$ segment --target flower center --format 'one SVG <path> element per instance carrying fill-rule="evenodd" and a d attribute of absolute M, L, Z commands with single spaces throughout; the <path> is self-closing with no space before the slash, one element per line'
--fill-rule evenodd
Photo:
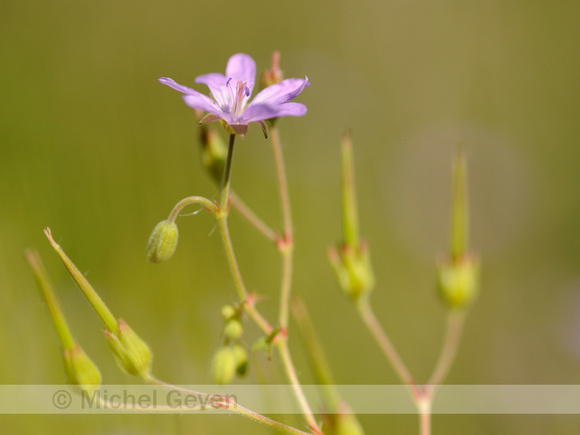
<path fill-rule="evenodd" d="M 245 108 L 245 103 L 246 99 L 250 96 L 250 90 L 246 82 L 238 81 L 235 88 L 229 84 L 233 78 L 229 78 L 225 86 L 229 89 L 230 95 L 230 108 L 232 114 L 238 116 L 242 114 Z"/>

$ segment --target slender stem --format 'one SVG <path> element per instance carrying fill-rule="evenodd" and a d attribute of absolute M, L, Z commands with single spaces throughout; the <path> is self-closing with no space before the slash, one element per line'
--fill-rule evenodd
<path fill-rule="evenodd" d="M 290 382 L 299 405 L 308 425 L 318 433 L 323 434 L 315 420 L 311 409 L 305 396 L 300 383 L 298 379 L 294 365 L 292 361 L 288 346 L 287 338 L 285 337 L 276 342 L 276 343 L 280 352 L 285 371 Z"/>
<path fill-rule="evenodd" d="M 278 246 L 282 256 L 282 265 L 281 288 L 279 319 L 279 324 L 282 329 L 287 329 L 289 316 L 289 304 L 291 291 L 293 262 L 293 235 L 294 231 L 293 226 L 288 185 L 279 132 L 274 124 L 271 129 L 271 141 L 275 162 L 283 221 L 283 240 L 278 241 Z"/>
<path fill-rule="evenodd" d="M 425 398 L 417 403 L 420 415 L 420 435 L 431 435 L 431 410 L 432 398 Z"/>
<path fill-rule="evenodd" d="M 229 206 L 230 183 L 231 177 L 231 170 L 233 158 L 233 154 L 236 135 L 231 133 L 229 141 L 228 153 L 221 187 L 221 191 L 220 206 L 222 213 L 227 213 Z"/>
<path fill-rule="evenodd" d="M 294 298 L 291 305 L 293 317 L 296 321 L 303 342 L 310 357 L 314 370 L 315 377 L 323 392 L 325 406 L 329 412 L 334 412 L 338 410 L 340 405 L 344 404 L 337 390 L 332 374 L 330 366 L 318 337 L 315 332 L 313 325 L 305 305 L 301 299 Z"/>
<path fill-rule="evenodd" d="M 227 215 L 220 214 L 218 218 L 219 226 L 223 244 L 226 256 L 236 289 L 246 311 L 255 322 L 266 334 L 270 334 L 274 328 L 259 314 L 254 305 L 254 298 L 249 296 L 244 283 L 235 254 L 232 243 L 227 222 Z"/>
<path fill-rule="evenodd" d="M 235 139 L 235 135 L 231 134 L 230 139 L 228 153 L 221 189 L 220 209 L 216 216 L 218 220 L 222 240 L 228 263 L 234 282 L 237 291 L 240 298 L 244 303 L 244 309 L 262 330 L 268 335 L 273 329 L 265 319 L 259 314 L 255 308 L 253 298 L 250 298 L 242 277 L 233 247 L 229 230 L 227 219 L 229 212 L 229 198 L 231 174 Z"/>
<path fill-rule="evenodd" d="M 389 338 L 378 321 L 369 303 L 368 298 L 362 296 L 357 305 L 358 310 L 364 322 L 373 336 L 386 357 L 403 383 L 409 386 L 413 394 L 414 398 L 420 397 L 421 391 L 417 385 L 409 371 L 397 352 Z"/>
<path fill-rule="evenodd" d="M 217 215 L 226 255 L 238 294 L 244 303 L 244 307 L 253 320 L 268 334 L 274 329 L 259 314 L 254 307 L 254 299 L 249 297 L 235 255 L 227 223 L 230 183 L 231 164 L 233 157 L 235 135 L 231 135 L 226 164 L 221 190 L 220 211 Z M 278 133 L 275 129 L 272 140 L 278 176 L 284 220 L 284 238 L 282 242 L 277 239 L 279 248 L 283 257 L 283 268 L 282 279 L 280 324 L 285 333 L 287 324 L 292 271 L 292 260 L 293 232 L 286 178 Z M 294 390 L 295 394 L 304 414 L 306 420 L 310 427 L 321 433 L 310 409 L 299 382 L 288 350 L 286 337 L 277 341 L 285 370 Z M 255 414 L 241 414 L 260 422 Z M 266 418 L 260 415 L 260 419 Z"/>
<path fill-rule="evenodd" d="M 289 192 L 286 173 L 282 150 L 278 128 L 274 125 L 270 129 L 271 137 L 271 141 L 275 160 L 276 170 L 278 177 L 279 190 L 284 226 L 284 230 L 288 237 L 292 238 L 293 232 L 293 226 L 290 203 Z"/>
<path fill-rule="evenodd" d="M 282 269 L 280 299 L 279 324 L 284 335 L 282 339 L 277 342 L 286 374 L 292 386 L 297 400 L 301 408 L 306 421 L 313 431 L 322 433 L 317 424 L 297 376 L 288 346 L 288 330 L 289 310 L 293 269 L 294 231 L 291 210 L 289 190 L 280 137 L 277 126 L 272 124 L 271 133 L 271 141 L 277 175 L 283 223 L 283 238 L 277 241 L 282 260 Z"/>
<path fill-rule="evenodd" d="M 180 406 L 163 406 L 147 407 L 146 411 L 167 412 L 183 412 L 202 411 L 207 410 L 209 406 L 216 407 L 231 411 L 252 420 L 270 427 L 283 433 L 298 435 L 311 435 L 307 433 L 273 420 L 240 405 L 227 396 L 212 394 L 198 392 L 173 385 L 160 380 L 150 375 L 145 381 L 150 384 L 157 385 L 170 390 L 179 392 L 188 395 L 194 395 L 204 399 L 207 404 L 203 405 L 179 407 Z M 97 396 L 100 405 L 106 408 L 119 409 L 119 405 Z M 140 411 L 135 403 L 131 403 L 122 409 Z"/>
<path fill-rule="evenodd" d="M 292 278 L 293 260 L 292 248 L 286 245 L 285 249 L 281 249 L 282 259 L 281 295 L 280 300 L 279 324 L 282 329 L 287 331 L 288 326 L 289 308 Z"/>
<path fill-rule="evenodd" d="M 465 318 L 465 311 L 453 310 L 448 312 L 447 321 L 447 326 L 444 340 L 440 354 L 434 370 L 427 384 L 423 387 L 421 399 L 416 402 L 420 413 L 420 419 L 421 435 L 430 435 L 431 431 L 431 408 L 433 401 L 436 387 L 441 384 L 448 372 L 455 358 L 460 340 Z"/>
<path fill-rule="evenodd" d="M 167 220 L 172 223 L 174 222 L 183 208 L 189 205 L 196 204 L 202 205 L 203 207 L 207 209 L 215 215 L 218 211 L 218 207 L 215 203 L 204 197 L 198 196 L 192 196 L 183 199 L 175 205 L 170 214 Z"/>
<path fill-rule="evenodd" d="M 277 238 L 278 238 L 274 230 L 273 230 L 255 214 L 255 213 L 238 195 L 231 191 L 230 196 L 230 200 L 232 207 L 238 211 L 244 218 L 262 234 L 272 242 L 276 242 Z"/>
<path fill-rule="evenodd" d="M 443 345 L 436 365 L 426 387 L 430 393 L 441 383 L 447 374 L 455 358 L 462 333 L 465 317 L 464 311 L 453 310 L 448 312 L 447 323 L 447 327 Z"/>

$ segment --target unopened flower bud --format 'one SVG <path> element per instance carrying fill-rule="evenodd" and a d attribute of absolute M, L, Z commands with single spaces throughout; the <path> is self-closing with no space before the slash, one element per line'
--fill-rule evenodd
<path fill-rule="evenodd" d="M 79 345 L 75 343 L 75 347 L 71 349 L 63 349 L 62 353 L 68 382 L 73 385 L 78 385 L 82 391 L 86 392 L 90 397 L 100 387 L 101 381 L 100 371 Z"/>
<path fill-rule="evenodd" d="M 480 264 L 478 258 L 471 256 L 466 256 L 456 261 L 443 260 L 438 263 L 438 285 L 441 296 L 448 306 L 452 308 L 466 308 L 476 297 L 478 292 L 479 282 L 479 272 Z"/>
<path fill-rule="evenodd" d="M 229 305 L 224 305 L 221 310 L 221 314 L 224 319 L 227 320 L 228 320 L 236 315 L 236 310 L 233 306 Z"/>
<path fill-rule="evenodd" d="M 237 340 L 241 337 L 243 332 L 243 328 L 241 322 L 235 318 L 227 321 L 225 325 L 224 332 L 225 336 L 230 340 Z"/>
<path fill-rule="evenodd" d="M 272 54 L 272 61 L 271 68 L 263 72 L 260 83 L 261 88 L 263 89 L 275 84 L 282 82 L 284 78 L 283 73 L 279 68 L 280 56 L 280 52 L 277 51 Z"/>
<path fill-rule="evenodd" d="M 225 385 L 231 383 L 237 370 L 237 362 L 234 350 L 228 346 L 220 348 L 214 357 L 212 365 L 212 376 L 215 383 L 219 385 Z"/>
<path fill-rule="evenodd" d="M 112 351 L 119 366 L 127 373 L 145 379 L 149 376 L 152 357 L 150 349 L 147 345 L 127 324 L 123 319 L 119 319 L 118 323 L 119 327 L 116 333 L 105 330 L 106 339 Z"/>
<path fill-rule="evenodd" d="M 236 362 L 236 373 L 239 377 L 243 377 L 246 374 L 248 365 L 248 353 L 244 345 L 237 343 L 232 348 L 235 356 Z"/>
<path fill-rule="evenodd" d="M 169 260 L 174 253 L 178 242 L 178 229 L 176 223 L 165 220 L 158 223 L 154 229 L 149 239 L 146 254 L 147 261 L 155 263 L 161 263 Z"/>
<path fill-rule="evenodd" d="M 227 155 L 227 147 L 217 130 L 211 126 L 203 125 L 201 129 L 200 138 L 202 149 L 202 161 L 204 166 L 216 183 L 220 183 L 224 172 Z"/>

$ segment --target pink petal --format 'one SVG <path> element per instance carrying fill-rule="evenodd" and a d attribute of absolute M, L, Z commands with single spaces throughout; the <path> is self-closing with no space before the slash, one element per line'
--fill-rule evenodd
<path fill-rule="evenodd" d="M 185 94 L 189 94 L 194 95 L 199 94 L 198 92 L 192 89 L 185 86 L 179 84 L 174 81 L 173 79 L 165 77 L 163 77 L 158 80 L 162 83 L 176 90 Z"/>
<path fill-rule="evenodd" d="M 264 120 L 273 118 L 278 116 L 276 107 L 266 104 L 255 104 L 252 102 L 246 109 L 243 113 L 240 122 L 248 124 L 252 122 L 258 122 Z"/>
<path fill-rule="evenodd" d="M 215 101 L 204 95 L 199 93 L 194 94 L 196 95 L 190 94 L 182 96 L 184 100 L 187 105 L 195 109 L 199 109 L 210 113 L 214 113 L 222 117 L 222 112 L 220 108 Z"/>
<path fill-rule="evenodd" d="M 226 86 L 227 80 L 228 80 L 223 74 L 219 73 L 210 73 L 208 74 L 197 76 L 194 82 L 204 84 L 208 86 L 214 98 L 221 107 L 227 107 L 230 99 L 230 92 Z"/>
<path fill-rule="evenodd" d="M 278 105 L 289 101 L 297 97 L 309 83 L 307 76 L 305 79 L 297 79 L 295 78 L 283 80 L 282 82 L 270 86 L 261 91 L 253 100 L 253 103 L 265 103 L 273 105 Z"/>
<path fill-rule="evenodd" d="M 232 79 L 236 85 L 239 80 L 247 84 L 245 85 L 252 91 L 255 82 L 256 68 L 255 61 L 248 55 L 241 52 L 230 57 L 226 70 L 226 77 Z"/>
<path fill-rule="evenodd" d="M 297 117 L 304 116 L 307 112 L 307 108 L 304 104 L 300 103 L 293 102 L 289 102 L 281 105 L 277 108 L 276 117 L 289 116 Z"/>

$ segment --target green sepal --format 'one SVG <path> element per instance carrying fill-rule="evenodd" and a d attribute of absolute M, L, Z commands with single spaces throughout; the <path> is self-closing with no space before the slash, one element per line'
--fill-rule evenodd
<path fill-rule="evenodd" d="M 374 275 L 370 259 L 370 254 L 367 246 L 364 242 L 359 247 L 350 245 L 341 245 L 336 248 L 329 249 L 328 253 L 328 257 L 338 280 L 340 286 L 344 292 L 355 300 L 358 300 L 362 294 L 366 294 L 370 292 L 374 286 Z"/>
<path fill-rule="evenodd" d="M 264 350 L 266 356 L 268 360 L 271 360 L 271 350 L 273 342 L 275 338 L 280 332 L 280 328 L 276 328 L 268 336 L 260 338 L 253 346 L 252 349 L 254 351 L 260 350 Z"/>
<path fill-rule="evenodd" d="M 248 366 L 248 353 L 244 345 L 239 343 L 235 343 L 232 348 L 235 356 L 236 362 L 236 372 L 237 376 L 242 377 L 246 374 Z"/>
<path fill-rule="evenodd" d="M 78 386 L 81 390 L 92 396 L 94 392 L 100 388 L 101 380 L 101 375 L 99 369 L 92 361 L 79 345 L 75 343 L 75 347 L 71 349 L 63 349 L 62 353 L 67 380 L 69 384 Z"/>
<path fill-rule="evenodd" d="M 119 327 L 116 333 L 105 330 L 105 337 L 111 349 L 120 368 L 129 374 L 145 379 L 149 378 L 152 355 L 150 350 L 146 343 L 131 329 L 123 319 L 118 320 Z"/>
<path fill-rule="evenodd" d="M 464 308 L 470 305 L 475 299 L 478 293 L 479 287 L 480 263 L 478 257 L 466 255 L 462 258 L 455 261 L 451 260 L 443 260 L 438 263 L 438 288 L 443 301 L 451 308 Z"/>

